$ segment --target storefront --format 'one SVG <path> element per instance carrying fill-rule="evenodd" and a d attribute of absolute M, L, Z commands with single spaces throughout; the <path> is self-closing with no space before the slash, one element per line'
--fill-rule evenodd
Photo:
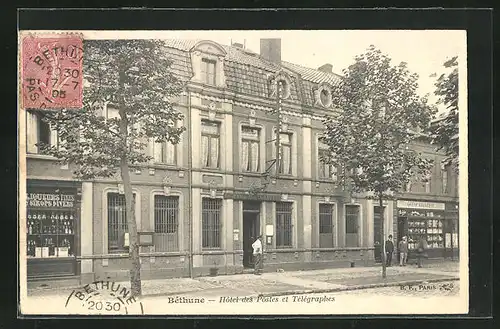
<path fill-rule="evenodd" d="M 412 258 L 420 240 L 424 238 L 427 243 L 427 253 L 429 258 L 447 257 L 447 253 L 446 246 L 449 245 L 449 235 L 445 233 L 448 227 L 446 217 L 446 208 L 445 203 L 437 202 L 431 202 L 411 200 L 397 200 L 398 228 L 397 242 L 401 241 L 402 237 L 405 236 L 408 238 L 409 254 L 409 258 Z"/>
<path fill-rule="evenodd" d="M 27 180 L 27 215 L 26 219 L 27 249 L 27 278 L 53 277 L 73 275 L 77 274 L 77 264 L 76 257 L 78 253 L 79 239 L 78 233 L 80 208 L 79 186 L 75 182 L 55 181 Z"/>

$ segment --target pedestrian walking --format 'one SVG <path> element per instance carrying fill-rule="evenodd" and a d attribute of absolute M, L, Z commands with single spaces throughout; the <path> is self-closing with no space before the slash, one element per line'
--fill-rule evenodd
<path fill-rule="evenodd" d="M 254 262 L 254 274 L 259 276 L 262 272 L 263 265 L 263 261 L 262 257 L 263 257 L 262 243 L 261 239 L 262 237 L 260 234 L 252 245 L 253 250 Z"/>
<path fill-rule="evenodd" d="M 388 239 L 385 244 L 386 256 L 386 264 L 389 268 L 391 266 L 392 262 L 392 257 L 394 250 L 394 245 L 392 239 L 392 235 L 390 235 L 389 234 Z"/>
<path fill-rule="evenodd" d="M 425 251 L 427 248 L 427 244 L 426 240 L 422 237 L 421 237 L 418 242 L 417 247 L 417 260 L 418 268 L 421 268 L 423 263 L 423 259 L 425 256 Z"/>
<path fill-rule="evenodd" d="M 406 236 L 403 236 L 401 241 L 399 243 L 398 250 L 399 248 L 400 260 L 400 266 L 406 266 L 407 259 L 408 255 L 408 244 Z"/>

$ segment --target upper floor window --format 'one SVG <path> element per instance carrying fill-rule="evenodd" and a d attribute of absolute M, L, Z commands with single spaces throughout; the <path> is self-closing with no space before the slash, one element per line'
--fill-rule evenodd
<path fill-rule="evenodd" d="M 448 172 L 449 166 L 442 164 L 441 165 L 441 170 L 442 188 L 442 193 L 444 194 L 448 193 Z"/>
<path fill-rule="evenodd" d="M 323 143 L 319 143 L 318 151 L 318 155 L 319 159 L 318 158 L 319 168 L 319 176 L 320 178 L 337 180 L 337 168 L 334 166 L 330 164 L 326 163 L 326 160 L 329 156 L 329 150 L 327 145 Z"/>
<path fill-rule="evenodd" d="M 176 164 L 176 151 L 177 145 L 171 143 L 167 141 L 163 142 L 156 142 L 153 144 L 154 160 L 157 163 L 172 164 L 170 165 Z"/>
<path fill-rule="evenodd" d="M 432 160 L 430 160 L 431 166 L 430 172 L 428 174 L 425 178 L 426 181 L 424 182 L 425 188 L 425 193 L 429 193 L 431 192 L 431 188 L 432 172 L 434 169 L 434 161 Z"/>
<path fill-rule="evenodd" d="M 217 61 L 204 58 L 202 60 L 201 67 L 201 71 L 202 81 L 207 84 L 214 85 L 216 84 L 216 62 Z"/>
<path fill-rule="evenodd" d="M 279 162 L 279 174 L 291 175 L 292 173 L 292 134 L 286 133 L 280 133 L 279 141 L 280 143 L 281 158 Z"/>
<path fill-rule="evenodd" d="M 56 131 L 51 129 L 50 125 L 43 120 L 43 113 L 36 111 L 27 111 L 27 153 L 39 153 L 39 148 L 37 144 L 41 143 L 49 145 L 57 145 L 58 140 Z"/>
<path fill-rule="evenodd" d="M 260 153 L 260 130 L 256 128 L 242 127 L 242 138 L 241 161 L 241 171 L 257 172 L 259 171 Z"/>
<path fill-rule="evenodd" d="M 202 129 L 201 133 L 202 141 L 202 167 L 215 168 L 220 168 L 220 124 L 216 122 L 212 122 L 204 120 L 202 122 Z"/>

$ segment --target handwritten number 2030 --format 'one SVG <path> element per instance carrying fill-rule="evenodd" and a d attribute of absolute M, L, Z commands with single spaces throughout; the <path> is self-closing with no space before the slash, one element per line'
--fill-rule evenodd
<path fill-rule="evenodd" d="M 104 302 L 97 301 L 99 302 L 89 301 L 89 305 L 88 309 L 91 310 L 103 310 L 103 308 L 107 311 L 119 311 L 121 307 L 121 304 L 118 302 L 113 303 L 109 302 L 105 302 L 105 307 L 103 303 Z"/>

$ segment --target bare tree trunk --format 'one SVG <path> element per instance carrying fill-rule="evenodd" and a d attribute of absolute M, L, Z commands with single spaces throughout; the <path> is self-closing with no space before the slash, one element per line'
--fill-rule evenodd
<path fill-rule="evenodd" d="M 386 279 L 386 264 L 387 260 L 386 249 L 386 241 L 384 231 L 385 233 L 385 224 L 383 203 L 382 194 L 378 194 L 379 202 L 379 207 L 381 224 L 381 228 L 380 232 L 382 244 L 382 277 Z"/>
<path fill-rule="evenodd" d="M 135 201 L 133 197 L 133 193 L 127 156 L 128 148 L 128 127 L 129 123 L 126 114 L 123 99 L 121 97 L 119 110 L 120 120 L 119 132 L 123 143 L 123 153 L 120 157 L 120 164 L 121 176 L 124 187 L 126 210 L 129 238 L 129 257 L 131 261 L 130 276 L 131 290 L 132 296 L 141 296 L 142 292 L 140 273 L 141 263 L 140 265 L 139 250 L 137 228 L 135 213 Z M 119 82 L 121 91 L 123 92 L 124 76 L 123 70 L 120 70 L 120 75 Z"/>
<path fill-rule="evenodd" d="M 133 197 L 132 187 L 130 179 L 129 167 L 127 163 L 126 159 L 122 159 L 120 168 L 121 170 L 121 175 L 124 187 L 126 208 L 126 212 L 129 237 L 129 257 L 131 261 L 130 276 L 131 290 L 132 296 L 141 296 L 142 292 L 141 285 L 140 269 L 141 267 L 139 255 L 139 250 L 137 228 L 135 213 L 135 201 Z"/>

